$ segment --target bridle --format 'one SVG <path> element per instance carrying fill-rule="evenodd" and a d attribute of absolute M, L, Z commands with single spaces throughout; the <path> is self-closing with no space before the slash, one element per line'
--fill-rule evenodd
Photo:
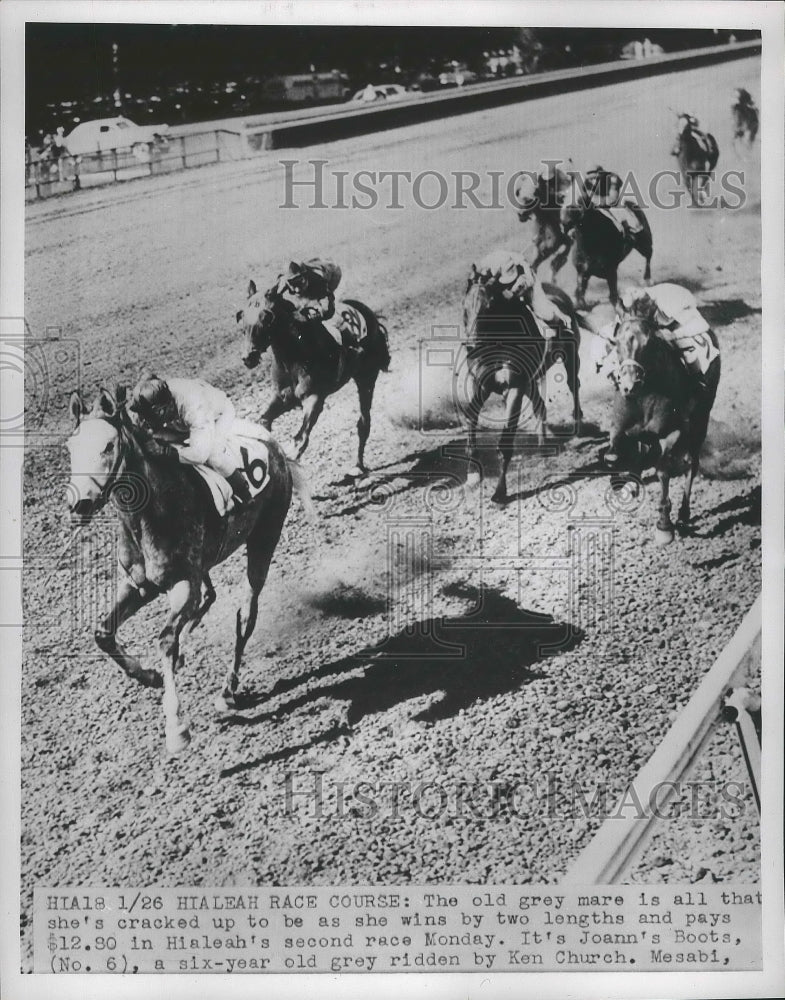
<path fill-rule="evenodd" d="M 114 463 L 103 484 L 98 481 L 93 475 L 88 475 L 88 478 L 98 490 L 98 496 L 91 506 L 93 514 L 103 509 L 109 499 L 111 491 L 116 484 L 120 469 L 125 457 L 124 438 L 121 418 L 116 421 L 105 415 L 88 415 L 85 419 L 96 419 L 105 421 L 118 430 L 117 452 Z"/>

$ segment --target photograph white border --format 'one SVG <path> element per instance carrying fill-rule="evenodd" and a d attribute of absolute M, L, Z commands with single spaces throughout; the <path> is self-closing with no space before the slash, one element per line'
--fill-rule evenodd
<path fill-rule="evenodd" d="M 0 628 L 3 669 L 0 675 L 2 779 L 2 811 L 0 883 L 0 972 L 3 994 L 13 1000 L 31 997 L 117 998 L 166 995 L 172 998 L 276 996 L 386 996 L 473 997 L 520 996 L 522 990 L 535 997 L 780 997 L 785 977 L 783 958 L 783 678 L 783 318 L 785 311 L 783 240 L 783 66 L 785 62 L 783 5 L 776 3 L 639 2 L 541 2 L 501 0 L 493 2 L 337 2 L 330 0 L 266 3 L 202 0 L 194 2 L 27 2 L 6 0 L 0 6 L 2 137 L 0 145 L 0 317 L 24 316 L 23 252 L 24 244 L 24 29 L 26 21 L 170 23 L 351 25 L 433 24 L 477 26 L 478 15 L 484 25 L 754 28 L 763 32 L 761 104 L 763 369 L 763 704 L 764 746 L 762 839 L 763 945 L 766 967 L 763 973 L 527 973 L 524 982 L 515 974 L 476 974 L 313 976 L 144 976 L 139 979 L 103 976 L 61 976 L 56 986 L 48 975 L 20 975 L 19 904 L 21 629 Z M 0 449 L 0 511 L 5 524 L 19 524 L 22 449 Z M 0 597 L 3 614 L 19 614 L 21 589 L 3 587 Z M 5 377 L 2 389 L 13 399 L 22 398 L 21 385 Z"/>

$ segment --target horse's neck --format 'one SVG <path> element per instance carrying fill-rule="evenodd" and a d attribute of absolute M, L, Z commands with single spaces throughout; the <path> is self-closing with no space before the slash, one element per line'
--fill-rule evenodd
<path fill-rule="evenodd" d="M 129 430 L 124 429 L 124 456 L 117 473 L 118 485 L 111 495 L 120 521 L 139 541 L 152 530 L 155 534 L 161 520 L 166 517 L 161 501 L 162 497 L 177 495 L 182 474 L 180 467 L 166 462 L 151 463 L 144 454 L 142 447 Z"/>
<path fill-rule="evenodd" d="M 661 391 L 670 391 L 679 388 L 684 378 L 684 369 L 677 357 L 674 349 L 654 331 L 648 334 L 648 339 L 640 353 L 640 361 L 645 367 L 647 374 L 647 382 L 652 389 L 657 389 Z"/>

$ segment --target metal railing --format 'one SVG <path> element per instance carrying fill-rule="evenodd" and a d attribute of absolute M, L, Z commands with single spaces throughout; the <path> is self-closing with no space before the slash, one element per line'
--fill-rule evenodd
<path fill-rule="evenodd" d="M 98 186 L 173 172 L 209 164 L 240 159 L 247 155 L 248 147 L 246 137 L 240 132 L 222 128 L 169 137 L 162 142 L 138 143 L 134 146 L 107 150 L 75 156 L 68 154 L 55 158 L 35 158 L 28 152 L 25 180 L 26 200 L 33 200 Z"/>

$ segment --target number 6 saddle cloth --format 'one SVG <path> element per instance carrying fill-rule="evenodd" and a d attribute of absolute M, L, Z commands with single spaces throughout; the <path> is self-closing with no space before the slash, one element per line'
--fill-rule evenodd
<path fill-rule="evenodd" d="M 268 442 L 273 438 L 266 429 L 247 420 L 238 419 L 233 426 L 230 444 L 232 451 L 239 455 L 239 468 L 246 480 L 253 500 L 266 489 L 270 482 Z M 232 489 L 226 478 L 212 468 L 202 464 L 194 467 L 208 487 L 218 515 L 224 517 L 236 507 Z"/>

